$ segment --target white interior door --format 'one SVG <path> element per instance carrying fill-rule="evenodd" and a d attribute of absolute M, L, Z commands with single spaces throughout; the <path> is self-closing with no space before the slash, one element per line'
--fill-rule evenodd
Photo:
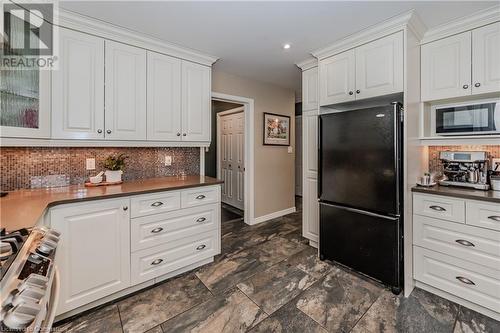
<path fill-rule="evenodd" d="M 244 208 L 244 175 L 245 171 L 244 164 L 244 112 L 240 112 L 223 115 L 220 116 L 219 122 L 220 126 L 219 130 L 220 158 L 219 164 L 221 177 L 224 182 L 221 198 L 222 202 L 243 210 Z"/>

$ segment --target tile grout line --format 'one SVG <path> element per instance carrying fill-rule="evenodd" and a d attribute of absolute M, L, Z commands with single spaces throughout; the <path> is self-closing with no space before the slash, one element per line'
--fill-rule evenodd
<path fill-rule="evenodd" d="M 382 296 L 382 294 L 384 290 L 382 290 L 382 291 L 375 299 L 366 310 L 358 319 L 355 323 L 349 330 L 348 332 L 351 332 L 357 325 L 365 316 L 372 307 Z"/>
<path fill-rule="evenodd" d="M 462 306 L 460 305 L 458 305 L 457 315 L 455 317 L 454 326 L 453 324 L 452 332 L 455 332 L 456 327 L 458 324 L 458 319 L 460 315 Z"/>
<path fill-rule="evenodd" d="M 120 325 L 123 333 L 125 332 L 122 319 L 121 316 L 121 314 L 118 304 L 115 303 L 114 305 L 116 306 L 118 313 L 120 321 Z"/>

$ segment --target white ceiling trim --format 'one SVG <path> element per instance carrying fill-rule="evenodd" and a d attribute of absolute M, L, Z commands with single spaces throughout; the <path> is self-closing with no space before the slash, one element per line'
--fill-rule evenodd
<path fill-rule="evenodd" d="M 296 64 L 302 71 L 304 71 L 318 66 L 318 59 L 314 57 L 311 57 L 307 59 Z"/>

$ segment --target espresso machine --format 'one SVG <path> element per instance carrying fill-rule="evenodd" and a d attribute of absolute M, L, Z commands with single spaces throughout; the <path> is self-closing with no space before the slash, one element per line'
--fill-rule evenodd
<path fill-rule="evenodd" d="M 448 151 L 442 151 L 440 154 L 440 159 L 443 164 L 443 170 L 444 178 L 438 182 L 439 184 L 445 186 L 452 186 L 467 187 L 482 190 L 489 190 L 488 177 L 488 153 L 483 151 L 469 151 L 471 152 L 461 151 L 454 152 Z"/>

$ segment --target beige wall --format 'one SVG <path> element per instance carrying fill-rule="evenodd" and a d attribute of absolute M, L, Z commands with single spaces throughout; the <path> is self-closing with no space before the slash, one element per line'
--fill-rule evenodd
<path fill-rule="evenodd" d="M 263 82 L 256 81 L 214 70 L 212 76 L 212 91 L 215 92 L 245 97 L 254 99 L 255 139 L 254 147 L 255 185 L 255 218 L 295 206 L 294 199 L 295 186 L 294 181 L 294 168 L 295 146 L 291 155 L 287 151 L 287 147 L 263 146 L 263 113 L 267 112 L 291 116 L 291 145 L 294 146 L 295 129 L 294 118 L 295 96 L 294 91 Z"/>

